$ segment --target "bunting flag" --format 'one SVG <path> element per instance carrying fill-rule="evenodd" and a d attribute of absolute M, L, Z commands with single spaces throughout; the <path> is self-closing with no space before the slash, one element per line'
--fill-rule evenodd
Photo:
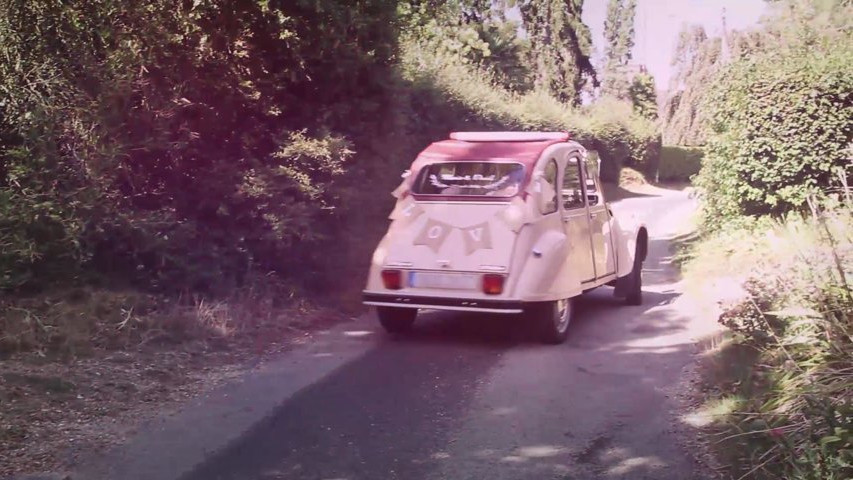
<path fill-rule="evenodd" d="M 466 227 L 456 227 L 428 217 L 419 234 L 415 238 L 412 244 L 425 246 L 437 253 L 452 231 L 456 229 L 461 231 L 467 256 L 478 250 L 493 248 L 491 231 L 489 221 Z M 425 209 L 410 196 L 402 196 L 409 189 L 404 180 L 392 194 L 398 199 L 389 217 L 394 223 L 394 228 L 404 228 L 425 213 Z M 531 206 L 519 197 L 514 197 L 506 208 L 494 215 L 512 231 L 518 233 L 524 224 L 528 223 Z M 534 181 L 528 187 L 527 192 L 535 191 L 539 193 L 545 190 L 545 195 L 552 194 L 553 190 L 546 181 L 544 189 L 542 182 Z"/>
<path fill-rule="evenodd" d="M 498 213 L 497 217 L 505 223 L 513 232 L 517 233 L 525 223 L 525 202 L 516 196 L 511 202 L 510 206 Z"/>
<path fill-rule="evenodd" d="M 405 223 L 408 223 L 415 219 L 424 212 L 423 208 L 414 201 L 410 196 L 397 202 L 394 209 L 389 216 L 389 219 L 396 221 L 397 220 L 405 220 Z"/>
<path fill-rule="evenodd" d="M 423 245 L 428 247 L 436 253 L 438 252 L 441 246 L 454 227 L 442 222 L 429 218 L 422 230 L 414 241 L 414 245 Z"/>
<path fill-rule="evenodd" d="M 467 256 L 480 249 L 492 249 L 491 234 L 488 222 L 484 222 L 480 224 L 460 229 L 463 235 Z"/>
<path fill-rule="evenodd" d="M 403 197 L 403 194 L 409 191 L 409 183 L 407 179 L 410 173 L 407 169 L 401 176 L 403 177 L 403 181 L 397 186 L 391 194 L 394 198 L 399 199 Z"/>

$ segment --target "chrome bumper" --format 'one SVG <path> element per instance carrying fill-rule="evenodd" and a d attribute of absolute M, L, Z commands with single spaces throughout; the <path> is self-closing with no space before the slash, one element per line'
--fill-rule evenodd
<path fill-rule="evenodd" d="M 432 296 L 417 296 L 413 295 L 380 293 L 362 292 L 363 304 L 377 306 L 431 309 L 440 310 L 463 311 L 506 314 L 516 314 L 524 312 L 523 305 L 521 301 L 511 300 L 470 299 L 438 297 Z"/>

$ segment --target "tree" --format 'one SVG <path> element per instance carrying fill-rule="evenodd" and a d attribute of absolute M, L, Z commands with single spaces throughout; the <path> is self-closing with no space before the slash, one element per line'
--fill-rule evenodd
<path fill-rule="evenodd" d="M 657 97 L 654 77 L 644 72 L 634 77 L 628 90 L 628 94 L 636 112 L 641 115 L 652 120 L 657 119 Z"/>
<path fill-rule="evenodd" d="M 684 26 L 680 33 L 672 61 L 674 73 L 672 77 L 666 101 L 662 112 L 663 122 L 663 144 L 696 146 L 704 144 L 706 135 L 705 118 L 701 108 L 702 98 L 707 88 L 712 82 L 721 65 L 721 53 L 722 43 L 720 38 L 708 38 L 703 27 L 696 25 Z"/>
<path fill-rule="evenodd" d="M 534 83 L 536 87 L 545 91 L 562 101 L 577 105 L 580 100 L 579 92 L 587 78 L 597 84 L 595 71 L 590 60 L 591 38 L 589 28 L 581 22 L 583 0 L 521 0 L 517 2 L 531 46 L 531 55 L 535 65 L 534 76 Z"/>
<path fill-rule="evenodd" d="M 400 3 L 399 13 L 403 29 L 403 42 L 415 42 L 440 55 L 449 55 L 456 62 L 472 63 L 493 73 L 496 81 L 502 86 L 511 90 L 522 92 L 532 89 L 532 73 L 529 60 L 529 42 L 518 34 L 519 25 L 517 21 L 507 19 L 504 13 L 506 5 L 488 0 L 450 0 L 437 5 L 431 0 L 409 0 Z"/>
<path fill-rule="evenodd" d="M 393 156 L 384 149 L 370 149 L 371 141 L 392 126 L 395 82 L 391 67 L 397 52 L 397 0 L 363 0 L 352 4 L 338 0 L 249 2 L 224 0 L 174 2 L 163 0 L 68 2 L 57 0 L 1 0 L 0 15 L 0 289 L 25 287 L 43 279 L 71 278 L 80 272 L 101 271 L 153 288 L 209 288 L 215 283 L 241 282 L 250 270 L 305 277 L 305 271 L 321 271 L 320 242 L 332 239 L 351 203 L 340 200 L 343 182 L 373 175 L 367 168 Z M 348 149 L 350 142 L 358 142 L 360 158 Z M 344 176 L 342 161 L 352 159 Z"/>
<path fill-rule="evenodd" d="M 632 49 L 634 45 L 634 21 L 636 9 L 636 0 L 610 0 L 608 4 L 604 33 L 606 48 L 605 52 L 603 89 L 604 93 L 620 98 L 625 98 L 629 96 L 630 80 L 624 71 L 632 57 Z"/>

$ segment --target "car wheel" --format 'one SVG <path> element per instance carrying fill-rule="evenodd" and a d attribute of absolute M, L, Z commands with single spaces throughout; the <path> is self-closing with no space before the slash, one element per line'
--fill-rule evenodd
<path fill-rule="evenodd" d="M 538 305 L 534 308 L 532 313 L 536 316 L 535 320 L 541 325 L 542 333 L 542 339 L 545 343 L 552 344 L 560 344 L 564 342 L 568 335 L 568 329 L 574 314 L 574 299 L 571 298 L 552 302 L 546 302 Z"/>
<path fill-rule="evenodd" d="M 627 305 L 642 305 L 642 278 L 643 262 L 638 255 L 635 255 L 635 259 L 628 283 L 628 290 L 625 299 Z"/>
<path fill-rule="evenodd" d="M 406 332 L 410 330 L 417 316 L 417 309 L 411 308 L 381 307 L 377 307 L 377 315 L 380 323 L 385 330 L 390 333 L 399 333 Z"/>

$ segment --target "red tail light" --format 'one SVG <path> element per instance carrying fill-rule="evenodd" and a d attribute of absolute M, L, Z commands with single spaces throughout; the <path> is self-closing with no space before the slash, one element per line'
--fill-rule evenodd
<path fill-rule="evenodd" d="M 383 270 L 381 273 L 382 278 L 385 288 L 393 290 L 397 290 L 402 288 L 402 274 L 400 270 Z"/>
<path fill-rule="evenodd" d="M 484 274 L 483 277 L 483 292 L 487 294 L 494 295 L 502 294 L 503 289 L 505 276 L 497 274 Z"/>

